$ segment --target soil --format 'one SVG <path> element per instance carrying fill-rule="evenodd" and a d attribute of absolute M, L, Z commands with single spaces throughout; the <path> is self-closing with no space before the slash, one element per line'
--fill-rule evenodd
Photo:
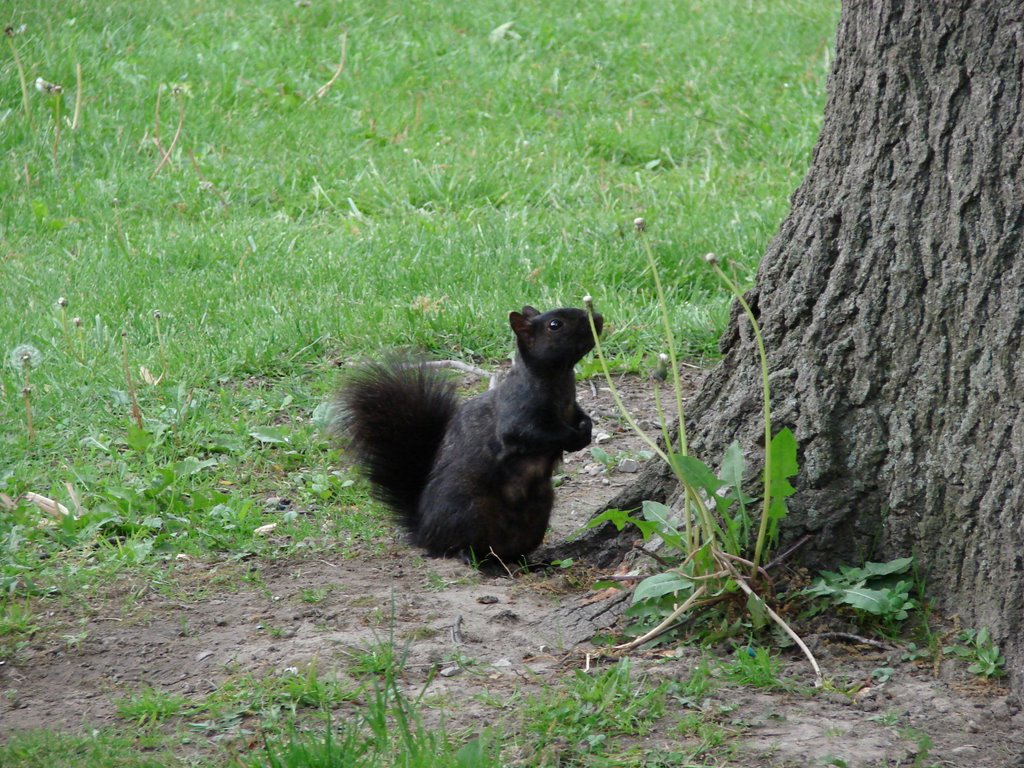
<path fill-rule="evenodd" d="M 611 664 L 579 632 L 577 607 L 588 605 L 593 627 L 616 628 L 623 601 L 588 589 L 595 573 L 578 574 L 582 567 L 517 577 L 479 573 L 460 562 L 422 558 L 397 535 L 385 554 L 247 563 L 177 560 L 162 589 L 129 577 L 117 579 L 87 603 L 48 601 L 34 604 L 41 630 L 13 657 L 0 665 L 0 742 L 19 730 L 41 728 L 86 731 L 100 727 L 129 727 L 116 713 L 115 702 L 147 686 L 189 697 L 200 698 L 240 672 L 257 678 L 315 664 L 320 676 L 346 678 L 356 652 L 393 637 L 409 653 L 401 682 L 415 693 L 428 684 L 425 702 L 443 702 L 449 729 L 507 722 L 517 695 L 535 693 L 581 668 Z M 874 646 L 820 634 L 809 638 L 827 678 L 853 686 L 857 693 L 812 692 L 810 668 L 799 654 L 785 650 L 786 676 L 798 684 L 794 691 L 772 692 L 723 682 L 695 706 L 728 730 L 732 751 L 725 760 L 732 766 L 1024 766 L 1024 714 L 1007 690 L 966 673 L 964 662 L 946 660 L 938 669 L 900 660 L 905 648 Z M 615 460 L 610 468 L 594 462 L 589 450 L 567 457 L 549 541 L 562 541 L 635 476 L 617 459 L 635 457 L 643 445 L 621 427 L 607 392 L 599 385 L 582 384 L 580 402 L 594 417 L 600 445 Z M 686 646 L 673 653 L 636 654 L 634 667 L 653 677 L 685 680 L 703 652 Z M 699 744 L 695 736 L 680 735 L 670 714 L 648 740 L 650 748 L 682 752 Z M 650 422 L 655 411 L 647 383 L 624 377 L 621 388 L 632 408 Z M 704 758 L 710 764 L 723 764 L 712 749 Z"/>

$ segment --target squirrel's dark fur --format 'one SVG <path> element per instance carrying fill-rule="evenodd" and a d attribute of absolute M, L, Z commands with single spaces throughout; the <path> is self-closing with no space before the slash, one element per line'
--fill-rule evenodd
<path fill-rule="evenodd" d="M 517 559 L 539 546 L 548 525 L 554 497 L 551 477 L 563 451 L 580 450 L 591 442 L 592 421 L 576 402 L 574 366 L 595 344 L 585 310 L 567 308 L 541 313 L 528 306 L 508 317 L 516 337 L 517 354 L 510 372 L 494 389 L 461 403 L 452 384 L 424 365 L 395 363 L 366 365 L 347 381 L 338 394 L 342 424 L 351 438 L 351 447 L 370 480 L 375 496 L 393 508 L 415 543 L 434 556 L 473 556 L 481 560 L 493 554 L 506 563 Z M 603 319 L 595 314 L 595 327 L 600 332 Z"/>

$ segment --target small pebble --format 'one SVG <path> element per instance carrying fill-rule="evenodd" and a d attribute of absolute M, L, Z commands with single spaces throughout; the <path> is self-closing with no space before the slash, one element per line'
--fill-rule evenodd
<path fill-rule="evenodd" d="M 621 473 L 635 473 L 639 471 L 640 465 L 635 459 L 629 458 L 625 458 L 620 461 L 617 466 L 617 471 Z"/>

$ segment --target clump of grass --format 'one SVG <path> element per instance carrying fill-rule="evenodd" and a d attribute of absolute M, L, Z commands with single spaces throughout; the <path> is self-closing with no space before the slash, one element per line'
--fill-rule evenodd
<path fill-rule="evenodd" d="M 401 765 L 410 768 L 432 768 L 439 765 L 488 767 L 500 765 L 495 745 L 486 732 L 467 740 L 455 740 L 442 725 L 435 729 L 427 728 L 423 723 L 419 710 L 426 685 L 416 699 L 410 699 L 399 686 L 400 667 L 390 665 L 382 668 L 380 677 L 374 680 L 364 705 L 356 715 L 338 723 L 328 713 L 322 735 L 293 731 L 285 738 L 264 736 L 264 751 L 246 764 L 254 768 L 331 768 L 342 765 L 363 766 Z M 397 657 L 393 649 L 389 656 Z"/>
<path fill-rule="evenodd" d="M 630 660 L 624 659 L 604 670 L 589 672 L 577 670 L 566 685 L 549 688 L 544 694 L 528 699 L 521 710 L 527 742 L 522 747 L 533 754 L 529 764 L 541 766 L 575 764 L 588 755 L 599 755 L 607 751 L 614 736 L 644 736 L 665 712 L 667 698 L 675 684 L 666 682 L 650 686 L 644 677 L 635 678 Z"/>
<path fill-rule="evenodd" d="M 187 698 L 150 686 L 146 687 L 115 702 L 115 707 L 118 717 L 131 722 L 138 726 L 149 726 L 190 711 L 193 703 Z"/>

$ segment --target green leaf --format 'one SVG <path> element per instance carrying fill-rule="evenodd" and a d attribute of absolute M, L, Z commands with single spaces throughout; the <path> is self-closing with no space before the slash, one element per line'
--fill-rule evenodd
<path fill-rule="evenodd" d="M 854 588 L 843 591 L 840 603 L 847 604 L 859 610 L 882 616 L 900 612 L 904 601 L 904 595 L 894 595 L 892 590 L 882 589 Z"/>
<path fill-rule="evenodd" d="M 765 626 L 768 622 L 769 618 L 763 601 L 755 595 L 749 594 L 747 600 L 746 607 L 751 619 L 752 625 L 755 630 L 759 630 Z"/>
<path fill-rule="evenodd" d="M 642 505 L 642 513 L 645 519 L 655 525 L 655 532 L 664 539 L 666 543 L 675 548 L 680 550 L 684 549 L 684 544 L 676 526 L 671 522 L 670 517 L 672 513 L 671 508 L 659 502 L 645 500 Z"/>
<path fill-rule="evenodd" d="M 693 585 L 692 581 L 677 572 L 668 571 L 647 578 L 638 584 L 633 593 L 633 602 L 636 603 L 683 591 L 688 592 L 692 591 Z"/>
<path fill-rule="evenodd" d="M 594 517 L 584 526 L 584 530 L 595 528 L 606 522 L 612 523 L 618 531 L 622 531 L 627 525 L 633 525 L 639 530 L 644 540 L 649 540 L 651 536 L 658 532 L 658 525 L 654 522 L 638 519 L 631 516 L 630 512 L 616 509 L 610 509 Z"/>
<path fill-rule="evenodd" d="M 251 429 L 249 435 L 264 444 L 285 444 L 289 442 L 290 438 L 287 430 L 282 427 L 262 426 Z"/>
<path fill-rule="evenodd" d="M 858 569 L 862 575 L 860 577 L 865 579 L 902 573 L 909 570 L 913 562 L 913 557 L 906 557 L 883 563 L 868 562 L 864 564 L 863 568 Z"/>
<path fill-rule="evenodd" d="M 738 495 L 742 496 L 742 485 L 745 468 L 745 459 L 738 441 L 733 441 L 726 449 L 722 458 L 719 476 L 724 483 L 737 491 Z"/>
<path fill-rule="evenodd" d="M 692 487 L 706 491 L 710 495 L 714 495 L 725 483 L 716 476 L 706 464 L 690 455 L 672 454 L 670 458 L 674 471 L 684 482 Z"/>
<path fill-rule="evenodd" d="M 144 453 L 153 443 L 155 439 L 154 435 L 145 429 L 141 429 L 136 425 L 133 424 L 128 426 L 126 437 L 126 442 L 131 449 L 139 453 Z"/>
<path fill-rule="evenodd" d="M 789 428 L 784 428 L 773 437 L 769 449 L 771 457 L 771 476 L 768 480 L 769 492 L 773 499 L 779 497 L 787 497 L 795 493 L 795 488 L 789 483 L 788 478 L 796 475 L 799 470 L 797 459 L 797 446 L 795 438 Z"/>

